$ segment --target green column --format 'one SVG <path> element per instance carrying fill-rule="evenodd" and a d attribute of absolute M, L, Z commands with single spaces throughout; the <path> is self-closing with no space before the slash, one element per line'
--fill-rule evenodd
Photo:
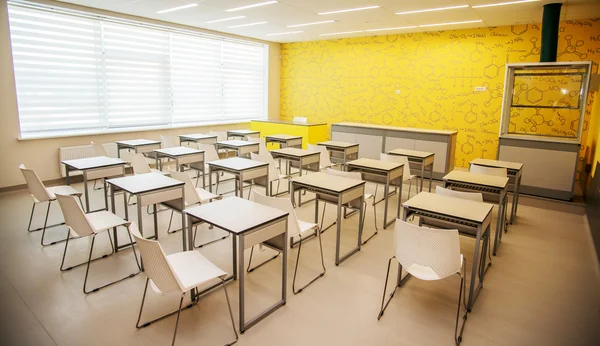
<path fill-rule="evenodd" d="M 542 33 L 541 51 L 540 58 L 540 62 L 556 62 L 557 56 L 558 34 L 559 30 L 560 14 L 562 3 L 551 3 L 543 6 Z"/>

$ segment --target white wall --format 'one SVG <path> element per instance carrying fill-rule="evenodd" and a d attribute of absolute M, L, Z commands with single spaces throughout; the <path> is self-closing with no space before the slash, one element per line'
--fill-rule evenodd
<path fill-rule="evenodd" d="M 249 124 L 187 128 L 123 133 L 119 134 L 92 135 L 75 137 L 32 140 L 21 141 L 17 139 L 20 134 L 12 58 L 7 8 L 7 0 L 0 0 L 0 165 L 0 188 L 24 184 L 24 180 L 18 168 L 21 163 L 35 169 L 43 180 L 51 180 L 60 178 L 58 158 L 58 148 L 62 146 L 80 145 L 87 144 L 91 141 L 102 143 L 120 140 L 140 138 L 159 139 L 160 135 L 175 135 L 185 133 L 194 133 L 237 128 L 247 128 Z M 279 119 L 280 101 L 280 44 L 265 42 L 269 44 L 268 114 L 270 119 Z M 72 5 L 47 1 L 39 1 L 48 4 L 52 4 L 92 12 L 142 21 L 157 24 L 168 25 L 198 31 L 209 32 L 209 31 L 168 23 Z M 233 36 L 224 34 L 220 35 Z"/>

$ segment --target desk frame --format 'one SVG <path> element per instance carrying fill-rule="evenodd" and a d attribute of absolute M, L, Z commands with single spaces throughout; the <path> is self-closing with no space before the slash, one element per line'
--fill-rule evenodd
<path fill-rule="evenodd" d="M 287 148 L 297 148 L 302 149 L 303 143 L 301 135 L 296 138 L 283 139 L 276 136 L 265 136 L 265 142 L 268 146 L 269 143 L 279 144 L 280 148 L 280 149 Z"/>
<path fill-rule="evenodd" d="M 219 177 L 218 172 L 224 172 L 229 173 L 235 176 L 235 181 L 236 185 L 234 189 L 235 195 L 244 199 L 244 181 L 257 179 L 265 177 L 266 181 L 265 185 L 266 195 L 269 195 L 270 191 L 269 175 L 267 162 L 264 166 L 262 166 L 246 169 L 236 170 L 238 169 L 229 168 L 212 164 L 208 162 L 209 170 L 209 191 L 213 193 L 212 172 L 216 173 L 216 188 L 218 191 Z M 251 184 L 261 185 L 254 182 Z"/>
<path fill-rule="evenodd" d="M 222 142 L 216 142 L 215 146 L 218 152 L 221 149 L 225 149 L 229 151 L 236 151 L 236 156 L 241 157 L 245 157 L 250 158 L 250 152 L 259 153 L 259 143 L 249 142 L 250 144 L 242 146 L 238 146 L 226 144 Z"/>
<path fill-rule="evenodd" d="M 157 142 L 159 143 L 151 143 L 139 145 L 130 145 L 122 143 L 118 142 L 116 142 L 117 146 L 117 152 L 118 158 L 121 158 L 121 150 L 124 149 L 130 150 L 134 150 L 135 153 L 140 153 L 144 154 L 152 152 L 155 149 L 160 149 L 161 144 L 158 140 Z"/>
<path fill-rule="evenodd" d="M 330 155 L 330 158 L 337 162 L 339 158 L 332 154 L 338 153 L 342 153 L 342 161 L 341 163 L 345 165 L 348 161 L 358 159 L 359 149 L 359 144 L 353 144 L 352 146 L 342 147 L 330 145 L 323 142 L 319 143 L 316 145 L 325 146 Z"/>
<path fill-rule="evenodd" d="M 431 192 L 433 176 L 433 166 L 435 158 L 435 153 L 431 153 L 431 155 L 424 157 L 407 154 L 397 154 L 392 151 L 388 151 L 387 155 L 402 156 L 407 156 L 409 163 L 413 165 L 418 166 L 421 172 L 420 179 L 420 187 L 419 192 L 422 192 L 424 183 L 425 176 L 425 172 L 429 172 L 429 187 L 428 192 Z M 430 167 L 427 171 L 426 167 Z"/>

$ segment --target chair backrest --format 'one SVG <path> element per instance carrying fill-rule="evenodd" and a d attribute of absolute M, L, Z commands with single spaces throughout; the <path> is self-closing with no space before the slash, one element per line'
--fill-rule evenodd
<path fill-rule="evenodd" d="M 134 174 L 139 174 L 152 173 L 151 169 L 146 160 L 146 158 L 143 154 L 139 153 L 134 153 L 136 154 L 132 154 L 130 159 L 131 161 L 130 163 L 133 170 Z"/>
<path fill-rule="evenodd" d="M 61 208 L 64 217 L 65 223 L 76 236 L 84 236 L 93 234 L 94 230 L 85 216 L 85 213 L 77 202 L 75 197 L 71 195 L 63 195 L 57 194 L 56 196 Z"/>
<path fill-rule="evenodd" d="M 133 221 L 129 226 L 129 230 L 136 242 L 141 255 L 141 258 L 144 264 L 144 273 L 162 293 L 166 293 L 181 290 L 180 286 L 169 265 L 163 250 L 159 242 L 157 241 L 145 239 L 140 233 L 136 224 Z"/>
<path fill-rule="evenodd" d="M 98 143 L 93 143 L 95 142 L 91 141 L 90 144 L 93 148 L 96 156 L 104 156 L 108 157 L 108 154 L 105 148 L 102 144 Z"/>
<path fill-rule="evenodd" d="M 42 202 L 48 201 L 52 199 L 52 197 L 46 189 L 44 185 L 39 177 L 33 169 L 27 169 L 22 163 L 19 167 L 26 181 L 27 186 L 30 193 L 37 201 Z"/>
<path fill-rule="evenodd" d="M 198 149 L 204 151 L 205 162 L 215 161 L 220 159 L 215 147 L 213 144 L 198 143 Z"/>
<path fill-rule="evenodd" d="M 402 163 L 404 165 L 403 168 L 403 180 L 409 180 L 411 176 L 410 164 L 409 163 L 408 157 L 405 156 L 391 155 L 383 153 L 380 153 L 380 160 L 385 161 L 398 163 Z"/>
<path fill-rule="evenodd" d="M 185 202 L 188 205 L 192 205 L 199 204 L 201 201 L 197 191 L 188 173 L 186 172 L 180 172 L 169 170 L 169 175 L 174 179 L 184 182 L 184 186 Z"/>
<path fill-rule="evenodd" d="M 273 158 L 270 154 L 261 154 L 251 153 L 251 160 L 257 161 L 264 162 L 269 164 L 268 168 L 269 180 L 270 181 L 278 180 L 280 175 L 280 171 L 279 171 Z"/>
<path fill-rule="evenodd" d="M 472 164 L 469 170 L 470 172 L 495 176 L 507 178 L 507 170 L 506 168 L 498 167 L 491 167 L 483 166 Z"/>
<path fill-rule="evenodd" d="M 209 131 L 209 133 L 217 136 L 217 141 L 224 141 L 228 140 L 227 136 L 227 132 L 225 131 Z"/>
<path fill-rule="evenodd" d="M 266 146 L 266 143 L 264 138 L 256 137 L 247 137 L 247 140 L 251 142 L 258 143 L 259 143 L 259 154 L 263 155 L 268 154 L 269 154 L 269 152 Z"/>
<path fill-rule="evenodd" d="M 395 224 L 396 258 L 406 271 L 420 279 L 427 280 L 441 279 L 461 271 L 461 257 L 458 230 L 436 229 L 423 227 L 405 222 L 398 219 Z"/>
<path fill-rule="evenodd" d="M 325 146 L 316 145 L 310 144 L 308 144 L 307 149 L 314 152 L 316 151 L 320 152 L 320 164 L 321 168 L 324 168 L 333 166 L 333 165 L 330 159 L 330 155 L 329 152 Z"/>
<path fill-rule="evenodd" d="M 456 190 L 447 189 L 440 186 L 436 186 L 435 194 L 440 195 L 458 198 L 479 202 L 483 202 L 483 195 L 482 193 L 470 192 L 454 191 Z"/>
<path fill-rule="evenodd" d="M 293 120 L 294 123 L 298 123 L 305 124 L 307 123 L 307 117 L 294 117 Z"/>
<path fill-rule="evenodd" d="M 169 148 L 178 147 L 179 145 L 179 140 L 178 136 L 171 135 L 165 136 L 167 135 L 160 135 L 161 143 L 161 148 Z"/>
<path fill-rule="evenodd" d="M 350 172 L 342 171 L 330 168 L 328 168 L 326 172 L 328 174 L 343 177 L 349 178 L 351 179 L 362 180 L 362 174 L 359 172 Z"/>
<path fill-rule="evenodd" d="M 253 190 L 251 193 L 251 200 L 257 203 L 274 208 L 284 211 L 289 213 L 288 218 L 288 236 L 292 236 L 296 235 L 300 233 L 300 229 L 298 219 L 295 213 L 295 211 L 290 199 L 288 198 L 280 198 L 270 197 L 260 194 Z"/>

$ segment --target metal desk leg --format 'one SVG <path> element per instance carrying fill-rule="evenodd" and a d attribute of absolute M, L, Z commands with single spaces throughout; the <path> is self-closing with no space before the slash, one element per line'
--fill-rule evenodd
<path fill-rule="evenodd" d="M 105 210 L 108 211 L 108 192 L 107 194 L 108 189 L 106 181 L 106 179 L 102 179 L 104 190 L 105 191 L 104 194 Z M 112 202 L 112 199 L 111 200 Z"/>
<path fill-rule="evenodd" d="M 185 214 L 182 209 L 181 213 L 182 223 L 182 240 L 183 244 L 182 246 L 182 250 L 185 251 L 188 249 L 191 251 L 194 250 L 193 243 L 191 242 L 189 243 L 190 245 L 186 247 L 186 237 L 184 229 L 185 230 L 186 229 L 185 225 L 186 219 Z M 184 195 L 185 191 L 183 187 L 182 188 L 182 196 L 181 201 L 183 208 L 184 210 L 185 208 L 185 197 Z"/>
<path fill-rule="evenodd" d="M 212 169 L 209 165 L 209 174 L 208 172 L 209 178 L 209 192 L 211 192 L 211 194 L 213 190 L 212 177 Z"/>
<path fill-rule="evenodd" d="M 143 223 L 142 216 L 141 197 L 142 196 L 138 195 L 136 197 L 136 203 L 138 222 L 139 230 L 142 236 L 144 236 Z"/>
<path fill-rule="evenodd" d="M 301 158 L 299 161 L 299 176 L 301 177 L 303 174 L 303 163 Z M 302 202 L 301 197 L 302 193 L 303 192 L 299 191 L 298 200 L 299 198 L 299 206 L 302 206 Z"/>
<path fill-rule="evenodd" d="M 429 188 L 429 192 L 431 192 L 432 184 L 433 168 L 433 164 L 430 164 L 429 167 L 430 167 L 429 171 L 430 175 L 429 179 L 430 181 Z"/>
<path fill-rule="evenodd" d="M 339 194 L 338 197 L 337 209 L 337 213 L 336 238 L 336 245 L 335 258 L 335 262 L 336 266 L 339 265 L 340 261 L 340 240 L 341 234 L 342 212 L 341 197 Z M 361 220 L 359 218 L 359 224 Z"/>
<path fill-rule="evenodd" d="M 401 202 L 403 190 L 403 185 L 402 180 L 401 178 L 400 183 L 398 197 L 397 215 L 398 220 L 400 218 Z"/>
<path fill-rule="evenodd" d="M 112 204 L 111 209 L 112 213 L 116 215 L 115 191 L 114 185 L 110 184 L 111 204 Z M 117 231 L 116 227 L 114 227 L 113 230 L 113 236 L 114 242 L 115 252 L 118 252 L 119 248 L 118 244 Z M 107 198 L 108 190 L 108 189 L 105 181 L 105 199 Z M 126 199 L 125 201 L 125 206 L 124 204 L 125 209 L 127 208 Z"/>
<path fill-rule="evenodd" d="M 240 333 L 245 333 L 245 298 L 244 294 L 245 282 L 245 277 L 244 273 L 245 269 L 244 260 L 244 248 L 245 240 L 243 236 L 239 236 L 238 259 L 238 271 L 239 275 L 238 279 L 239 283 L 239 323 Z M 232 236 L 236 237 L 235 235 Z"/>
<path fill-rule="evenodd" d="M 70 171 L 69 166 L 65 165 L 65 170 L 66 178 L 65 178 L 67 186 L 68 185 L 70 185 Z"/>
<path fill-rule="evenodd" d="M 154 239 L 158 239 L 158 227 L 157 212 L 158 212 L 157 208 L 157 204 L 153 204 L 153 212 L 154 230 Z M 182 225 L 183 227 L 183 224 Z"/>
<path fill-rule="evenodd" d="M 421 165 L 421 171 L 420 184 L 420 188 L 419 192 L 422 192 L 423 190 L 423 184 L 425 177 L 424 172 L 425 174 L 425 165 L 424 160 Z"/>
<path fill-rule="evenodd" d="M 83 177 L 84 189 L 85 196 L 86 212 L 89 213 L 90 211 L 89 193 L 88 188 L 87 171 L 83 171 L 82 173 Z"/>
<path fill-rule="evenodd" d="M 499 205 L 495 237 L 494 242 L 493 255 L 495 256 L 500 243 L 502 234 L 504 227 L 505 216 L 504 215 L 504 207 L 506 195 L 506 191 L 503 191 L 500 196 Z"/>
<path fill-rule="evenodd" d="M 479 260 L 479 250 L 482 233 L 482 227 L 481 223 L 478 227 L 476 239 L 475 244 L 473 259 L 473 265 L 471 275 L 467 308 L 468 311 L 471 312 L 474 303 L 475 297 L 475 281 L 478 274 Z M 480 284 L 481 286 L 481 281 Z"/>
<path fill-rule="evenodd" d="M 365 208 L 365 204 L 364 193 L 361 195 L 360 202 L 359 224 L 359 230 L 358 234 L 357 247 L 359 252 L 362 243 L 362 239 L 363 227 L 364 223 L 360 221 L 362 221 L 365 215 L 364 215 L 366 211 Z M 387 213 L 387 209 L 386 207 L 386 211 Z M 389 185 L 389 180 L 388 183 Z M 386 201 L 387 203 L 387 198 Z"/>
<path fill-rule="evenodd" d="M 155 160 L 156 169 L 162 170 L 162 167 L 159 166 L 159 157 L 157 152 L 154 152 Z"/>
<path fill-rule="evenodd" d="M 512 225 L 516 217 L 517 213 L 518 202 L 520 189 L 521 181 L 521 174 L 519 173 L 516 178 L 513 193 L 513 198 L 511 215 L 510 222 Z"/>
<path fill-rule="evenodd" d="M 386 229 L 388 225 L 392 223 L 393 219 L 392 221 L 388 223 L 388 217 L 387 219 L 388 209 L 388 204 L 389 198 L 388 194 L 389 194 L 390 177 L 388 172 L 386 179 L 386 181 L 384 191 L 384 224 L 384 229 Z"/>

